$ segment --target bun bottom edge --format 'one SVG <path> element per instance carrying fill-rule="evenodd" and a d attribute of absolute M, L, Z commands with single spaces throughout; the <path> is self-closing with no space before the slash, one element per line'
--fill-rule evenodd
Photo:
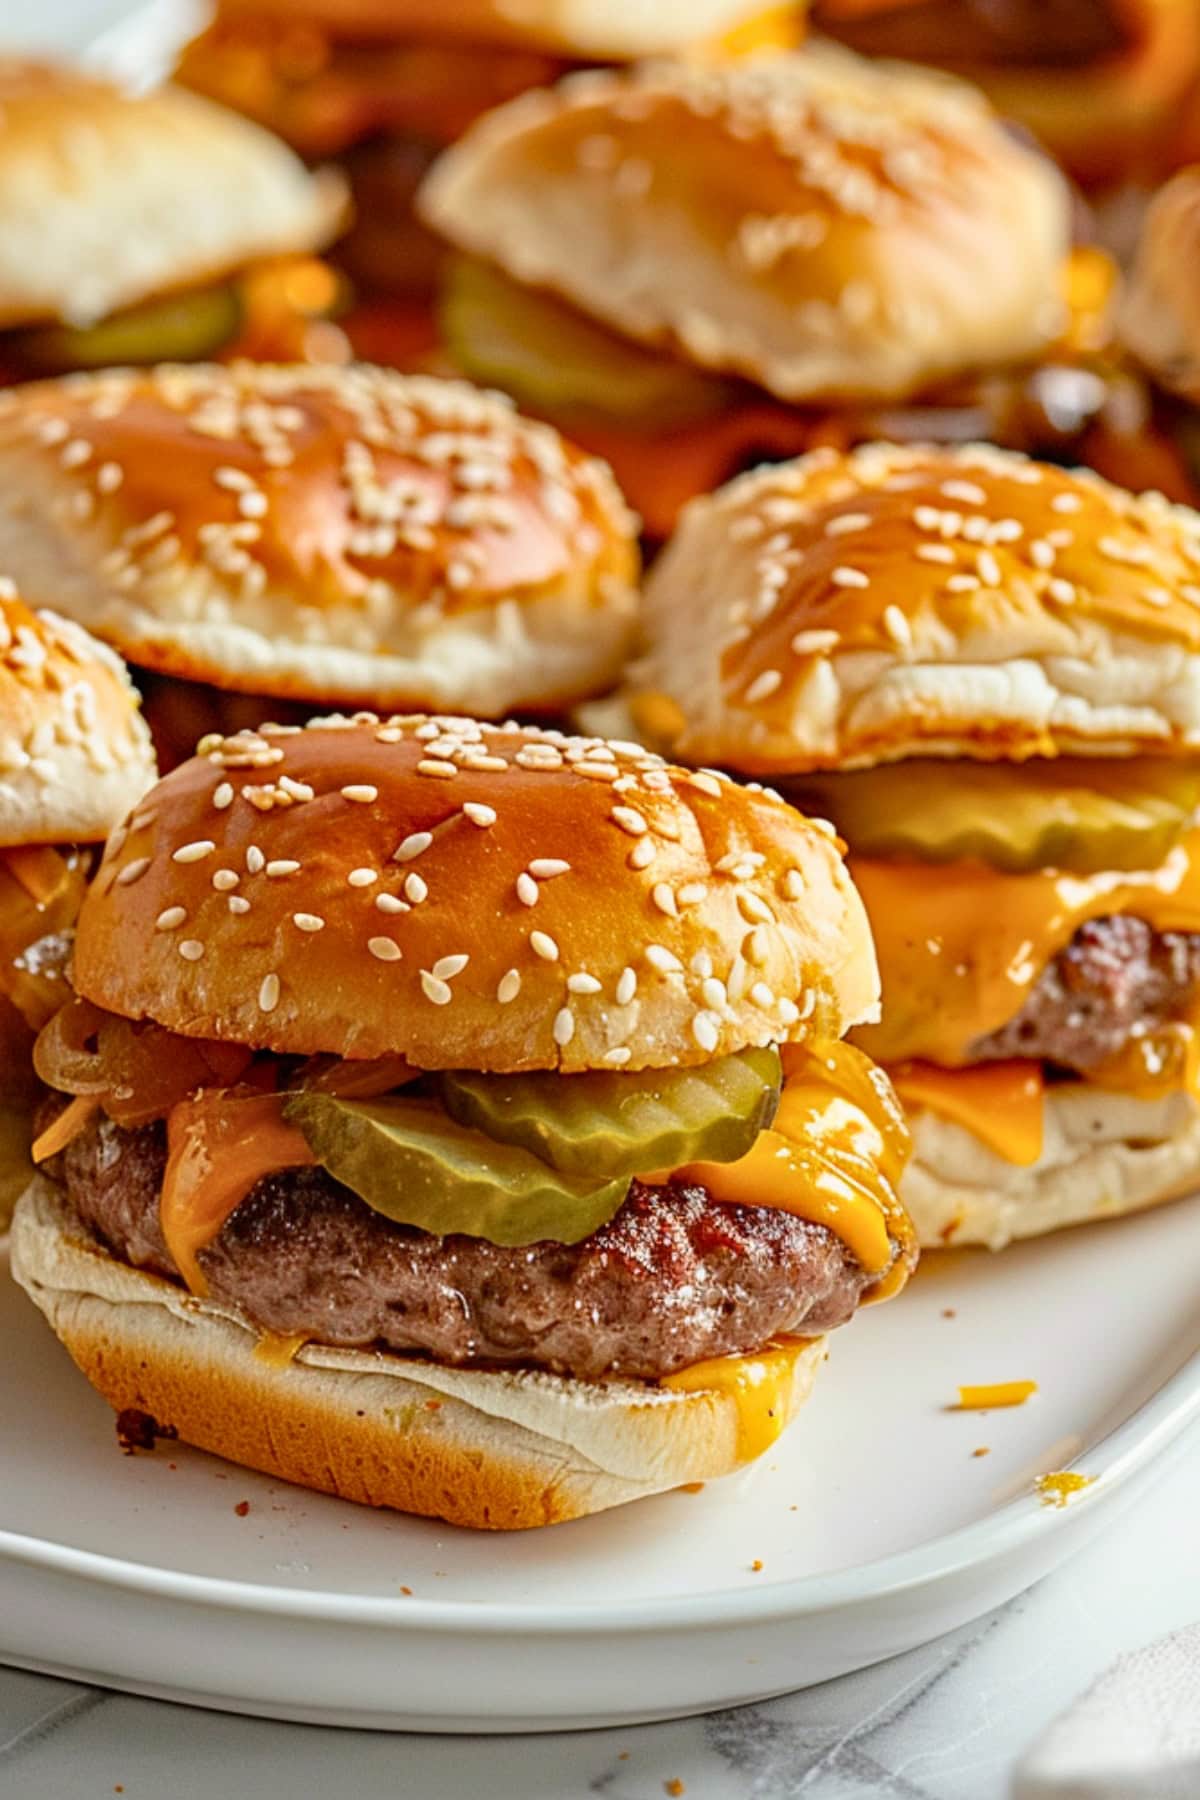
<path fill-rule="evenodd" d="M 259 1353 L 260 1334 L 240 1315 L 118 1261 L 87 1233 L 53 1183 L 39 1175 L 19 1200 L 12 1224 L 12 1272 L 91 1384 L 118 1413 L 133 1408 L 175 1432 L 181 1441 L 272 1477 L 366 1505 L 433 1517 L 475 1529 L 518 1530 L 567 1521 L 690 1483 L 716 1479 L 743 1464 L 736 1401 L 715 1389 L 686 1394 L 631 1380 L 589 1384 L 542 1373 L 454 1369 L 389 1353 L 326 1350 L 311 1343 L 283 1367 Z M 819 1337 L 798 1351 L 778 1399 L 784 1428 L 807 1398 L 827 1350 Z"/>

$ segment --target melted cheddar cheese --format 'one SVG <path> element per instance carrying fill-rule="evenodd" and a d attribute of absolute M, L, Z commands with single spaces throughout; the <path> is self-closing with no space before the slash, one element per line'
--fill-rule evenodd
<path fill-rule="evenodd" d="M 659 1385 L 672 1391 L 687 1393 L 711 1392 L 733 1401 L 736 1409 L 736 1460 L 739 1465 L 756 1460 L 779 1438 L 787 1420 L 797 1360 L 814 1340 L 799 1338 L 778 1341 L 751 1355 L 719 1357 L 700 1362 L 663 1378 Z"/>
<path fill-rule="evenodd" d="M 883 1022 L 856 1030 L 853 1040 L 884 1065 L 917 1059 L 952 1068 L 969 1063 L 972 1043 L 1009 1022 L 1021 1008 L 1047 965 L 1086 921 L 1113 914 L 1137 915 L 1158 931 L 1200 931 L 1200 830 L 1192 829 L 1155 870 L 1076 875 L 1049 870 L 1007 875 L 977 861 L 936 865 L 851 857 L 851 871 L 866 905 L 875 938 L 883 988 Z"/>
<path fill-rule="evenodd" d="M 915 1258 L 912 1228 L 898 1197 L 899 1180 L 909 1151 L 908 1137 L 887 1080 L 862 1054 L 845 1044 L 830 1041 L 806 1046 L 784 1046 L 785 1085 L 773 1127 L 762 1132 L 747 1155 L 732 1163 L 697 1162 L 674 1171 L 674 1179 L 702 1184 L 717 1202 L 777 1208 L 826 1227 L 839 1237 L 867 1271 L 878 1278 L 867 1299 L 886 1298 L 903 1286 Z"/>
<path fill-rule="evenodd" d="M 1012 1060 L 952 1070 L 917 1062 L 901 1065 L 889 1071 L 898 1096 L 910 1112 L 924 1109 L 960 1125 L 1006 1161 L 1025 1168 L 1039 1162 L 1044 1139 L 1044 1071 L 1037 1061 Z"/>

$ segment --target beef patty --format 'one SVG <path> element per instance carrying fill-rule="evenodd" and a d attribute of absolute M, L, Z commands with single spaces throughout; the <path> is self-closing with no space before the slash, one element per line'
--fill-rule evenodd
<path fill-rule="evenodd" d="M 238 1306 L 260 1328 L 282 1334 L 307 1333 L 323 1344 L 427 1353 L 445 1364 L 531 1365 L 588 1380 L 611 1374 L 652 1379 L 713 1356 L 756 1350 L 777 1333 L 817 1334 L 847 1321 L 873 1279 L 830 1230 L 774 1209 L 718 1204 L 697 1184 L 633 1185 L 614 1219 L 581 1243 L 502 1248 L 464 1235 L 442 1238 L 382 1218 L 319 1167 L 269 1175 L 253 1188 L 200 1259 L 213 1298 Z M 162 1124 L 127 1131 L 102 1118 L 72 1142 L 54 1166 L 80 1218 L 118 1257 L 165 1276 L 178 1275 L 162 1236 L 158 1206 L 167 1155 Z"/>
<path fill-rule="evenodd" d="M 1200 978 L 1200 934 L 1157 932 L 1143 920 L 1119 914 L 1082 924 L 1067 947 L 1046 967 L 1019 1013 L 1001 1029 L 974 1043 L 970 1060 L 980 1062 L 1010 1058 L 1035 1058 L 1084 1075 L 1120 1051 L 1131 1036 L 1178 1018 L 1192 1003 Z"/>

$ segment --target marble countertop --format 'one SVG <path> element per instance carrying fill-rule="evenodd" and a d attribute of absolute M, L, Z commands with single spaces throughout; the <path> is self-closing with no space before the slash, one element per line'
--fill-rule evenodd
<path fill-rule="evenodd" d="M 1007 1800 L 1014 1763 L 1044 1726 L 1124 1651 L 1200 1618 L 1200 1432 L 1180 1443 L 1147 1498 L 1056 1574 L 993 1614 L 904 1657 L 803 1693 L 732 1712 L 656 1726 L 529 1738 L 449 1738 L 343 1732 L 205 1713 L 0 1668 L 0 1800 L 92 1800 L 122 1791 L 131 1800 L 212 1800 L 212 1795 L 253 1795 L 255 1800 L 462 1800 L 477 1794 L 492 1800 L 661 1800 L 664 1793 L 692 1800 L 868 1800 Z"/>

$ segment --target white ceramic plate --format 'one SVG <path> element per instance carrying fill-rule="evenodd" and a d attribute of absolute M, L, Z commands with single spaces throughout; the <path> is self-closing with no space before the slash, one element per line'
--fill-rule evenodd
<path fill-rule="evenodd" d="M 327 1723 L 447 1731 L 585 1727 L 710 1710 L 820 1681 L 911 1647 L 995 1605 L 1046 1572 L 1131 1499 L 1200 1408 L 1199 1201 L 1011 1250 L 931 1258 L 901 1302 L 868 1312 L 838 1337 L 814 1399 L 771 1458 L 734 1479 L 545 1531 L 501 1538 L 363 1510 L 273 1483 L 174 1444 L 131 1458 L 118 1454 L 111 1413 L 86 1385 L 22 1294 L 0 1279 L 0 1656 L 32 1668 L 210 1706 Z M 960 1383 L 1036 1378 L 1041 1393 L 1023 1408 L 980 1415 L 946 1411 Z M 1098 1479 L 1061 1512 L 1041 1505 L 1030 1487 L 1035 1474 L 1073 1464 Z"/>

